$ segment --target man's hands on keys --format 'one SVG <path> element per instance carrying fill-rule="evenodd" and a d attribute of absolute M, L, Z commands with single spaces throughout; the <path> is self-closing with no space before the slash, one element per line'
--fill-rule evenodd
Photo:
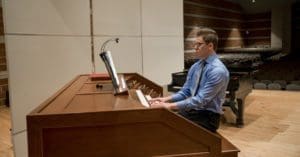
<path fill-rule="evenodd" d="M 160 98 L 154 98 L 150 100 L 149 101 L 150 107 L 153 108 L 159 108 L 164 107 L 164 108 L 176 110 L 177 108 L 176 104 L 174 103 L 168 103 L 168 98 L 162 97 L 158 97 Z"/>

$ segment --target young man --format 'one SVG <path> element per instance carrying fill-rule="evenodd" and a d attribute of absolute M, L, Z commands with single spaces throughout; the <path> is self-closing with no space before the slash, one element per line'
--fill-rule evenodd
<path fill-rule="evenodd" d="M 218 37 L 215 31 L 211 29 L 207 28 L 201 28 L 198 33 L 194 45 L 196 56 L 199 59 L 189 70 L 186 81 L 184 85 L 180 91 L 172 95 L 167 97 L 157 98 L 150 100 L 151 107 L 163 107 L 171 109 L 178 110 L 179 114 L 205 128 L 213 132 L 214 132 L 219 128 L 220 116 L 223 112 L 222 111 L 222 105 L 224 101 L 226 89 L 229 81 L 229 72 L 225 66 L 218 58 L 215 51 L 216 51 L 218 42 Z"/>

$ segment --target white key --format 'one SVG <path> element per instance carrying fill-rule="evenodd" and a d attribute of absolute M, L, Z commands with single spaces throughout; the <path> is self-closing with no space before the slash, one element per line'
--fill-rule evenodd
<path fill-rule="evenodd" d="M 148 108 L 150 107 L 150 106 L 146 98 L 142 92 L 141 90 L 136 90 L 136 93 L 142 105 Z"/>

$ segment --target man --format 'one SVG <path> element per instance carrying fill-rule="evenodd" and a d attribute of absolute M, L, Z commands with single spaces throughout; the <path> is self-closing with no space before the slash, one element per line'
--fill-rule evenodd
<path fill-rule="evenodd" d="M 223 112 L 222 111 L 222 105 L 224 101 L 226 89 L 229 81 L 229 72 L 225 66 L 218 58 L 215 51 L 216 51 L 218 42 L 218 37 L 215 31 L 211 29 L 207 28 L 201 28 L 198 33 L 194 45 L 196 57 L 199 59 L 190 69 L 188 73 L 186 81 L 184 85 L 180 91 L 172 95 L 167 97 L 155 98 L 150 100 L 151 107 L 163 107 L 171 109 L 178 110 L 178 113 L 186 118 L 211 131 L 214 132 L 219 128 L 220 116 Z"/>

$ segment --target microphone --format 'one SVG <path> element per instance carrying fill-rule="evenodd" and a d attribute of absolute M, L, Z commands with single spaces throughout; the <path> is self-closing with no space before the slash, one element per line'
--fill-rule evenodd
<path fill-rule="evenodd" d="M 110 39 L 104 42 L 101 47 L 101 53 L 105 51 L 105 47 L 109 42 L 114 41 L 117 43 L 119 43 L 119 38 L 114 38 Z"/>

